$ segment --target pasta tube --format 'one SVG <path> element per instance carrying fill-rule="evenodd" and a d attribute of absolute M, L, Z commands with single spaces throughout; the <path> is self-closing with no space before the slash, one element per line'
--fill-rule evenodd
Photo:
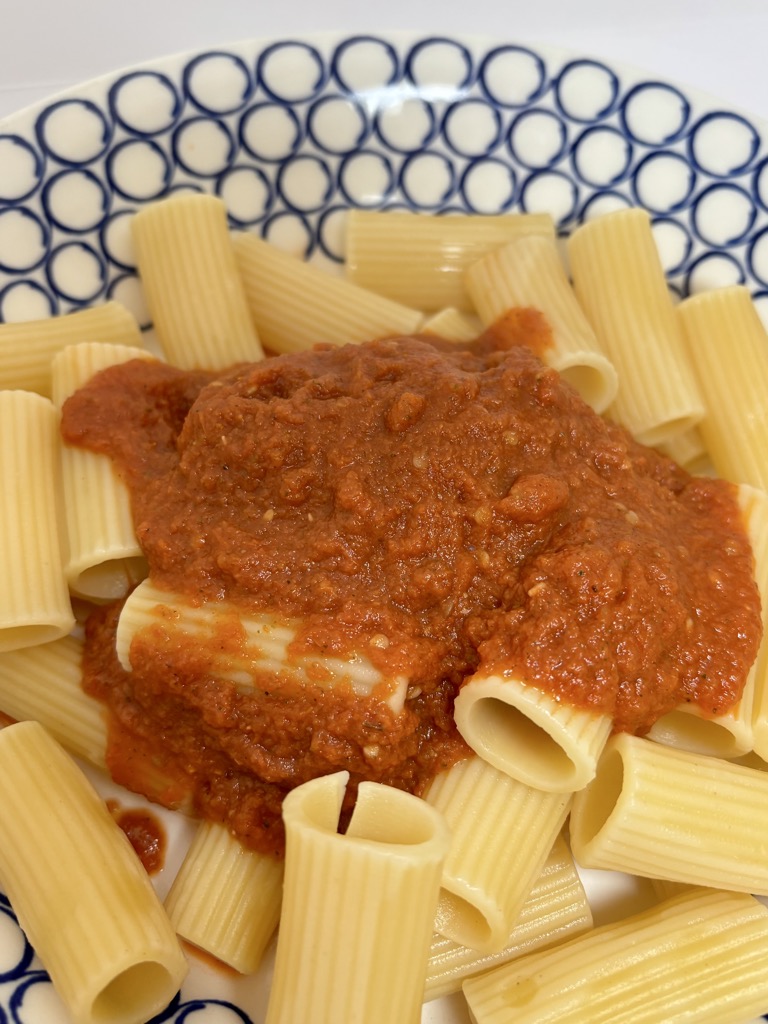
<path fill-rule="evenodd" d="M 617 733 L 609 742 L 593 783 L 575 796 L 570 822 L 571 847 L 578 863 L 585 867 L 611 869 L 647 877 L 768 895 L 768 863 L 764 854 L 768 846 L 768 774 L 723 760 L 671 748 L 644 738 Z"/>
<path fill-rule="evenodd" d="M 547 948 L 592 927 L 592 914 L 585 893 L 566 843 L 562 837 L 558 837 L 537 880 L 534 885 L 502 950 L 495 953 L 481 954 L 438 933 L 433 936 L 427 970 L 425 1001 L 460 991 L 463 980 L 540 948 Z"/>
<path fill-rule="evenodd" d="M 598 760 L 612 730 L 612 722 L 608 716 L 560 703 L 544 691 L 507 676 L 476 674 L 464 683 L 455 701 L 454 714 L 457 727 L 468 745 L 481 757 L 501 771 L 532 787 L 554 792 L 569 793 L 581 788 L 594 776 Z"/>
<path fill-rule="evenodd" d="M 3 440 L 3 451 L 0 463 L 0 564 L 3 568 L 3 585 L 0 589 L 0 652 L 47 642 L 67 634 L 75 623 L 64 574 L 60 529 L 61 498 L 58 468 L 59 448 L 56 411 L 49 400 L 31 392 L 19 391 L 0 391 L 0 436 Z"/>
<path fill-rule="evenodd" d="M 160 590 L 149 580 L 144 580 L 131 594 L 123 606 L 118 624 L 116 643 L 118 658 L 125 669 L 131 671 L 130 647 L 134 637 L 140 631 L 152 632 L 158 643 L 175 634 L 194 639 L 196 645 L 210 656 L 209 671 L 246 689 L 258 686 L 267 676 L 286 676 L 296 683 L 337 689 L 348 688 L 358 696 L 378 698 L 397 712 L 402 711 L 407 693 L 408 681 L 403 675 L 387 679 L 362 655 L 347 659 L 333 656 L 291 655 L 287 649 L 296 635 L 298 624 L 267 615 L 245 614 L 236 606 L 222 602 L 195 605 L 183 596 Z"/>
<path fill-rule="evenodd" d="M 420 328 L 420 333 L 440 337 L 447 340 L 459 342 L 469 342 L 475 339 L 482 331 L 482 324 L 474 317 L 451 307 L 446 307 L 426 320 Z"/>
<path fill-rule="evenodd" d="M 503 948 L 551 848 L 565 821 L 570 805 L 570 795 L 534 789 L 510 777 L 477 756 L 463 760 L 433 779 L 424 795 L 426 801 L 443 815 L 451 831 L 451 842 L 443 871 L 435 929 L 457 942 L 482 952 L 495 952 Z"/>
<path fill-rule="evenodd" d="M 164 904 L 177 934 L 242 973 L 250 973 L 256 970 L 278 922 L 282 895 L 283 864 L 273 857 L 247 849 L 220 824 L 208 821 L 200 825 Z"/>
<path fill-rule="evenodd" d="M 134 347 L 143 347 L 139 325 L 127 309 L 118 302 L 111 302 L 48 319 L 0 325 L 0 388 L 34 391 L 46 397 L 51 397 L 51 362 L 55 355 L 70 344 L 89 341 Z"/>
<path fill-rule="evenodd" d="M 420 1018 L 425 973 L 442 865 L 449 841 L 449 832 L 441 816 L 422 800 L 394 788 L 366 782 L 361 783 L 350 825 L 343 836 L 336 831 L 348 774 L 343 772 L 309 781 L 287 795 L 283 809 L 286 832 L 285 884 L 274 977 L 265 1024 L 296 1024 L 297 1020 L 325 1024 L 364 1022 L 368 1024 L 416 1024 Z"/>
<path fill-rule="evenodd" d="M 490 253 L 469 267 L 465 275 L 465 283 L 478 315 L 487 328 L 513 307 L 532 307 L 543 313 L 552 332 L 552 347 L 542 354 L 542 358 L 565 378 L 597 412 L 604 412 L 615 399 L 618 387 L 617 373 L 598 341 L 595 332 L 585 316 L 569 283 L 554 237 L 532 236 L 520 238 Z"/>
<path fill-rule="evenodd" d="M 319 342 L 339 345 L 364 342 L 377 337 L 415 333 L 424 319 L 423 314 L 326 272 L 280 250 L 252 234 L 239 233 L 234 236 L 234 249 L 252 317 L 265 347 L 277 353 L 285 353 L 309 348 Z"/>
<path fill-rule="evenodd" d="M 749 895 L 697 889 L 617 923 L 603 926 L 549 950 L 535 953 L 465 982 L 464 990 L 475 1024 L 556 1024 L 657 1024 L 696 1020 L 697 1024 L 740 1024 L 760 1014 L 768 1004 L 768 979 L 764 963 L 768 950 L 768 909 Z"/>
<path fill-rule="evenodd" d="M 78 1024 L 141 1024 L 165 1007 L 177 991 L 188 967 L 167 917 L 137 856 L 105 805 L 70 758 L 38 722 L 25 722 L 0 730 L 0 776 L 14 781 L 0 790 L 0 882 L 13 905 L 21 925 L 44 964 L 57 991 Z"/>
<path fill-rule="evenodd" d="M 768 467 L 765 456 L 768 439 L 768 413 L 765 397 L 768 392 L 768 334 L 757 313 L 746 286 L 732 286 L 709 291 L 687 298 L 676 309 L 708 410 L 699 428 L 718 474 L 737 483 L 746 483 L 768 491 Z"/>
<path fill-rule="evenodd" d="M 517 237 L 533 235 L 554 238 L 554 222 L 548 214 L 509 214 L 489 216 L 457 215 L 437 216 L 401 211 L 380 211 L 350 210 L 347 216 L 346 257 L 346 272 L 349 279 L 359 285 L 406 305 L 431 311 L 453 306 L 462 311 L 472 311 L 473 305 L 462 277 L 469 264 Z"/>
<path fill-rule="evenodd" d="M 104 768 L 107 743 L 107 725 L 105 708 L 101 702 L 85 693 L 81 685 L 82 641 L 74 636 L 66 636 L 48 643 L 0 654 L 0 709 L 17 721 L 33 720 L 41 723 L 68 752 L 85 760 L 97 767 Z"/>
<path fill-rule="evenodd" d="M 169 362 L 182 368 L 224 369 L 236 363 L 259 360 L 264 354 L 249 312 L 231 245 L 225 204 L 219 197 L 205 194 L 182 194 L 147 205 L 135 215 L 131 223 L 139 271 L 161 350 Z"/>
<path fill-rule="evenodd" d="M 568 255 L 576 294 L 603 348 L 618 373 L 619 389 L 610 413 L 644 444 L 655 445 L 696 425 L 704 416 L 704 406 L 695 375 L 690 365 L 681 328 L 673 306 L 651 228 L 648 212 L 637 207 L 608 213 L 580 226 L 569 238 Z"/>
<path fill-rule="evenodd" d="M 762 604 L 763 638 L 758 655 L 749 672 L 740 700 L 725 713 L 714 717 L 708 717 L 696 704 L 685 704 L 657 720 L 647 734 L 653 739 L 699 753 L 731 759 L 747 754 L 756 743 L 753 719 L 762 723 L 762 714 L 757 711 L 767 698 L 766 689 L 768 618 L 768 493 L 743 484 L 738 490 L 738 499 L 747 533 L 753 550 L 755 576 Z M 765 750 L 765 729 L 760 725 L 760 748 Z"/>
<path fill-rule="evenodd" d="M 135 535 L 128 489 L 108 456 L 63 443 L 61 447 L 61 460 L 64 506 L 68 540 L 65 573 L 71 592 L 92 600 L 121 598 L 147 574 L 147 565 Z M 67 398 L 86 383 L 95 373 L 109 366 L 139 358 L 152 358 L 144 351 L 136 348 L 95 343 L 70 345 L 55 357 L 51 367 L 53 400 L 59 411 Z"/>

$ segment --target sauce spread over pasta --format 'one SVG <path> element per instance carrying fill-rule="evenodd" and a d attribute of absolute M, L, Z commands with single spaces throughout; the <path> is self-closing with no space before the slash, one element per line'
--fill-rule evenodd
<path fill-rule="evenodd" d="M 737 702 L 760 638 L 760 604 L 752 573 L 752 557 L 731 484 L 693 476 L 598 416 L 508 328 L 460 346 L 421 337 L 380 340 L 359 346 L 325 347 L 238 367 L 216 376 L 141 360 L 104 370 L 64 405 L 63 438 L 111 456 L 130 488 L 138 536 L 156 585 L 197 602 L 231 602 L 250 611 L 274 613 L 302 623 L 290 651 L 364 657 L 385 674 L 408 677 L 408 694 L 401 714 L 379 701 L 285 679 L 251 690 L 211 676 L 194 645 L 138 632 L 131 647 L 132 673 L 122 671 L 113 652 L 118 605 L 94 612 L 87 626 L 86 685 L 112 708 L 110 767 L 118 781 L 224 822 L 254 848 L 281 850 L 280 802 L 286 790 L 319 774 L 347 768 L 354 782 L 367 777 L 419 792 L 431 776 L 468 753 L 452 722 L 453 701 L 463 681 L 476 670 L 510 672 L 570 703 L 613 715 L 616 729 L 644 733 L 658 716 L 687 701 L 716 714 Z M 529 310 L 515 320 L 516 331 L 541 343 L 547 327 Z"/>

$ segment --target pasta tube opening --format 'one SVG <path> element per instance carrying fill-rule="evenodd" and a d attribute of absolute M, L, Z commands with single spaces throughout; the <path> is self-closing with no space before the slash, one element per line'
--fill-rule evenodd
<path fill-rule="evenodd" d="M 602 411 L 607 408 L 616 389 L 616 379 L 615 372 L 606 358 L 600 354 L 584 352 L 570 356 L 563 356 L 557 367 L 559 373 L 581 396 L 595 411 Z"/>
<path fill-rule="evenodd" d="M 624 763 L 619 750 L 614 747 L 606 751 L 599 763 L 595 777 L 592 782 L 580 795 L 580 803 L 577 829 L 579 841 L 585 843 L 591 841 L 605 825 L 618 802 L 624 787 Z M 571 834 L 573 837 L 574 821 L 571 817 Z"/>
<path fill-rule="evenodd" d="M 552 792 L 572 792 L 585 786 L 593 777 L 598 758 L 611 732 L 611 719 L 583 709 L 561 705 L 554 697 L 512 678 L 493 675 L 472 677 L 463 687 L 455 702 L 455 720 L 460 733 L 477 754 L 502 771 L 530 786 Z"/>
<path fill-rule="evenodd" d="M 110 980 L 95 997 L 89 1017 L 93 1024 L 133 1024 L 154 1014 L 179 982 L 163 963 L 148 959 L 142 962 L 134 964 L 116 977 Z"/>

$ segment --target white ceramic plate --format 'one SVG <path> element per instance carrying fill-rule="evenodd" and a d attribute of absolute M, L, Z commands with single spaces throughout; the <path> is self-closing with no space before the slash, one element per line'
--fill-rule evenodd
<path fill-rule="evenodd" d="M 336 269 L 344 258 L 343 218 L 347 207 L 403 207 L 434 212 L 550 211 L 563 233 L 597 213 L 628 204 L 648 207 L 670 285 L 679 295 L 734 282 L 747 283 L 768 323 L 768 127 L 697 92 L 588 56 L 497 41 L 384 34 L 356 37 L 328 36 L 246 42 L 219 50 L 176 56 L 103 77 L 0 121 L 0 320 L 31 319 L 116 297 L 149 326 L 130 243 L 129 216 L 144 204 L 177 188 L 212 191 L 225 198 L 233 225 L 258 232 L 277 245 Z M 237 980 L 196 960 L 177 1000 L 155 1020 L 177 1024 L 261 1024 L 266 1010 L 270 961 L 254 978 Z M 0 1024 L 68 1024 L 68 1018 L 4 899 L 0 895 Z M 640 884 L 610 873 L 586 872 L 583 877 L 599 922 L 647 904 L 651 896 Z M 189 838 L 189 824 L 164 813 L 170 851 L 157 888 L 166 891 Z M 466 1024 L 468 1017 L 460 996 L 426 1004 L 422 1024 Z M 96 780 L 107 796 L 118 792 L 107 781 Z M 123 806 L 140 802 L 119 791 Z"/>

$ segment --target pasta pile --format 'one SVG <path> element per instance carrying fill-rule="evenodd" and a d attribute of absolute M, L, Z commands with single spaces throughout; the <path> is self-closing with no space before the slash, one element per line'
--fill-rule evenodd
<path fill-rule="evenodd" d="M 578 228 L 568 242 L 569 280 L 549 216 L 521 214 L 483 218 L 349 212 L 346 277 L 335 277 L 276 250 L 252 234 L 229 234 L 224 205 L 213 196 L 179 195 L 144 208 L 133 220 L 134 247 L 161 354 L 148 350 L 132 317 L 115 302 L 35 324 L 0 325 L 0 427 L 5 441 L 0 483 L 0 559 L 7 581 L 0 594 L 0 711 L 17 721 L 0 731 L 0 774 L 14 781 L 0 792 L 0 882 L 77 1024 L 142 1024 L 169 1003 L 187 971 L 179 937 L 245 974 L 256 971 L 279 923 L 276 964 L 266 1024 L 417 1022 L 423 1001 L 464 990 L 474 1024 L 693 1021 L 739 1024 L 768 1009 L 768 910 L 753 894 L 768 896 L 768 699 L 765 641 L 737 706 L 714 718 L 686 705 L 656 721 L 648 738 L 613 735 L 611 717 L 563 704 L 525 681 L 494 673 L 469 677 L 456 700 L 455 722 L 474 755 L 434 778 L 422 799 L 372 782 L 361 785 L 350 825 L 342 835 L 337 826 L 348 777 L 343 771 L 298 786 L 285 801 L 286 863 L 245 848 L 220 825 L 202 822 L 163 906 L 123 836 L 69 754 L 104 768 L 108 733 L 103 707 L 83 691 L 74 604 L 127 597 L 118 627 L 118 657 L 130 672 L 132 638 L 162 618 L 190 642 L 209 643 L 214 627 L 209 609 L 155 588 L 135 535 L 127 489 L 107 457 L 60 443 L 57 425 L 62 404 L 99 369 L 138 358 L 213 370 L 322 343 L 358 343 L 378 336 L 420 332 L 458 341 L 472 338 L 513 306 L 535 306 L 548 319 L 554 342 L 544 357 L 593 407 L 695 472 L 707 470 L 736 483 L 766 618 L 768 604 L 767 336 L 743 286 L 697 295 L 673 306 L 657 255 L 649 217 L 639 208 L 608 214 Z M 573 859 L 583 867 L 612 869 L 673 884 L 662 901 L 638 917 L 596 928 Z M 407 681 L 381 678 L 371 663 L 308 657 L 298 670 L 309 686 L 319 670 L 363 695 L 382 692 L 393 711 L 402 709 Z M 293 635 L 288 625 L 253 615 L 243 623 L 265 662 L 280 667 Z M 259 667 L 226 655 L 215 667 L 222 678 L 246 678 Z M 146 779 L 146 790 L 161 795 L 166 779 Z"/>

